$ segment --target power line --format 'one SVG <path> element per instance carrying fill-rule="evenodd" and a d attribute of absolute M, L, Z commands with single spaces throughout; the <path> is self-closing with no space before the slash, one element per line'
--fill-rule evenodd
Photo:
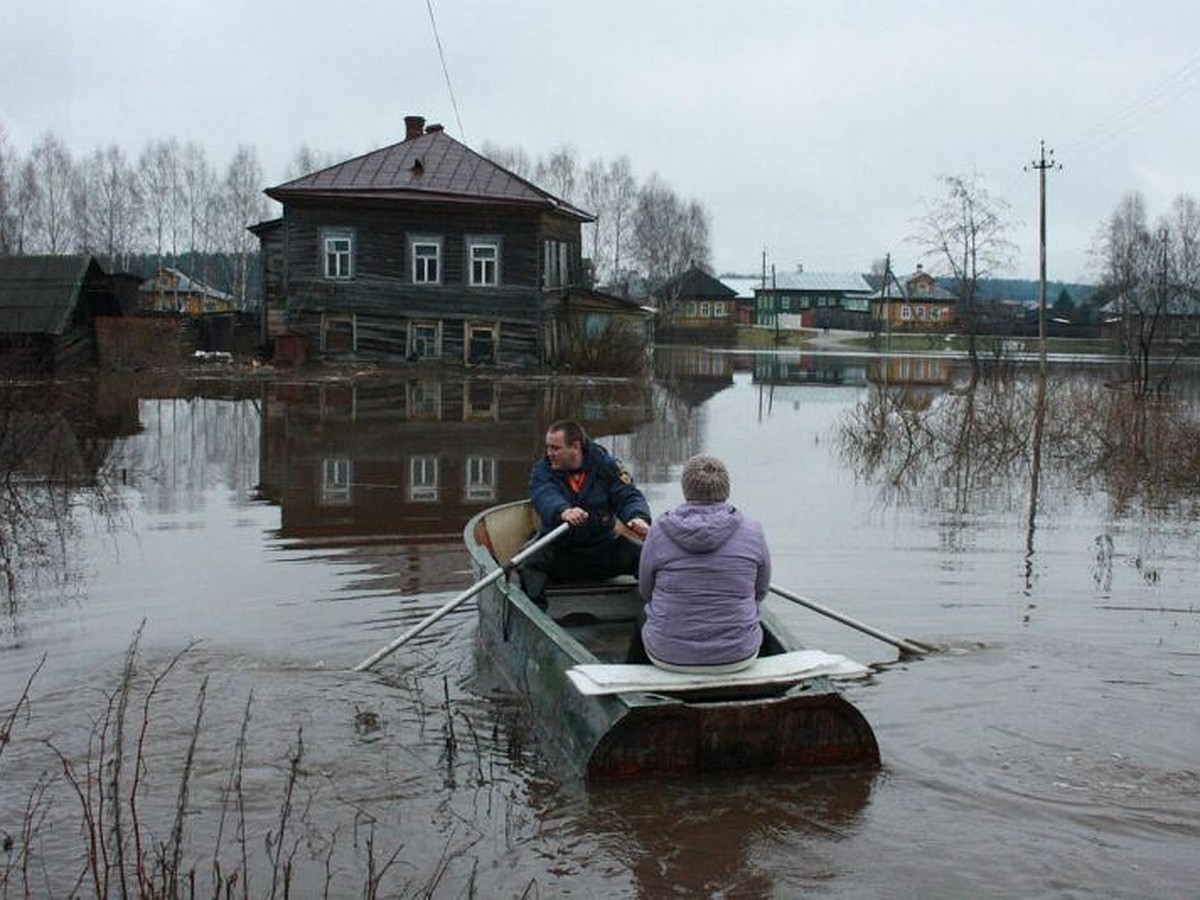
<path fill-rule="evenodd" d="M 1149 118 L 1167 108 L 1193 87 L 1195 82 L 1200 78 L 1200 53 L 1197 53 L 1181 66 L 1146 92 L 1103 118 L 1079 136 L 1071 149 L 1072 155 L 1076 157 L 1092 152 L 1124 133 L 1131 130 Z"/>
<path fill-rule="evenodd" d="M 428 13 L 444 76 L 458 127 L 459 136 L 463 143 L 467 141 L 451 82 L 441 41 L 438 32 L 432 4 L 432 0 L 426 0 Z"/>

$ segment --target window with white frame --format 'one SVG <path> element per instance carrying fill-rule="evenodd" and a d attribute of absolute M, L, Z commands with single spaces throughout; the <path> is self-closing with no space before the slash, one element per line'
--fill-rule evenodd
<path fill-rule="evenodd" d="M 439 459 L 434 456 L 420 456 L 410 458 L 410 469 L 409 499 L 418 502 L 436 502 L 439 498 Z"/>
<path fill-rule="evenodd" d="M 352 501 L 352 462 L 349 458 L 339 457 L 326 457 L 322 461 L 321 505 L 332 506 L 349 505 Z"/>
<path fill-rule="evenodd" d="M 727 304 L 723 301 L 714 301 L 713 306 L 713 314 L 714 318 L 723 318 L 727 316 Z"/>
<path fill-rule="evenodd" d="M 710 305 L 708 301 L 701 301 L 699 309 L 700 318 L 710 318 Z"/>
<path fill-rule="evenodd" d="M 323 237 L 324 259 L 324 277 L 332 279 L 348 279 L 352 277 L 353 241 L 353 234 L 347 231 L 331 231 L 325 233 Z"/>
<path fill-rule="evenodd" d="M 410 241 L 412 264 L 412 280 L 414 284 L 435 285 L 441 283 L 441 265 L 442 243 L 440 238 L 430 237 L 415 237 Z"/>
<path fill-rule="evenodd" d="M 495 286 L 499 284 L 500 242 L 493 238 L 471 238 L 468 243 L 469 282 L 470 286 Z"/>
<path fill-rule="evenodd" d="M 468 501 L 485 502 L 490 502 L 496 499 L 496 462 L 494 457 L 468 457 L 466 461 L 464 493 L 464 499 Z"/>
<path fill-rule="evenodd" d="M 547 239 L 544 243 L 544 259 L 543 282 L 546 287 L 559 287 L 568 285 L 568 261 L 569 246 L 566 242 Z"/>

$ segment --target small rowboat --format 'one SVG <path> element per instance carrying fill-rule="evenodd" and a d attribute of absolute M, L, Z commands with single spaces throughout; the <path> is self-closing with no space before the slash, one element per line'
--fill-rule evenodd
<path fill-rule="evenodd" d="M 479 638 L 509 687 L 528 700 L 542 732 L 560 750 L 566 762 L 588 780 L 760 769 L 781 771 L 835 768 L 877 769 L 880 759 L 875 736 L 863 715 L 842 696 L 827 673 L 804 667 L 788 675 L 786 664 L 804 649 L 771 613 L 763 609 L 764 640 L 758 663 L 738 676 L 681 676 L 645 666 L 622 665 L 641 600 L 633 580 L 628 577 L 598 584 L 569 584 L 550 588 L 546 612 L 538 608 L 522 590 L 516 572 L 495 579 L 478 594 Z M 528 501 L 495 506 L 474 516 L 465 527 L 464 538 L 478 578 L 485 578 L 507 564 L 536 533 L 535 515 Z"/>

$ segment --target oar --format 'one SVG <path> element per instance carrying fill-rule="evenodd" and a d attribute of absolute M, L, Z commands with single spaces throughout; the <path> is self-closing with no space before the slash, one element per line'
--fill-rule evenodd
<path fill-rule="evenodd" d="M 895 637 L 829 608 L 809 598 L 804 597 L 772 584 L 769 588 L 772 592 L 792 601 L 890 644 L 900 649 L 902 653 L 919 656 L 933 652 L 935 648 L 907 639 Z"/>
<path fill-rule="evenodd" d="M 531 555 L 556 539 L 571 527 L 564 522 L 513 556 L 508 564 L 495 570 L 449 602 L 432 613 L 381 649 L 355 666 L 353 671 L 362 671 L 370 668 L 431 625 L 513 569 Z"/>

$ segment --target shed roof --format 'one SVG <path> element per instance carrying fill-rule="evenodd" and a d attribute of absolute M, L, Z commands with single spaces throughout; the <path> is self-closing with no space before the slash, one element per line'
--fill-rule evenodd
<path fill-rule="evenodd" d="M 93 269 L 95 274 L 103 275 L 103 270 L 91 255 L 0 257 L 0 334 L 13 335 L 49 334 L 60 335 L 67 330 L 83 289 L 86 278 Z"/>
<path fill-rule="evenodd" d="M 554 210 L 582 221 L 594 221 L 594 216 L 551 194 L 472 150 L 439 128 L 267 189 L 264 193 L 280 202 L 308 198 L 375 199 L 501 204 L 538 207 Z"/>

